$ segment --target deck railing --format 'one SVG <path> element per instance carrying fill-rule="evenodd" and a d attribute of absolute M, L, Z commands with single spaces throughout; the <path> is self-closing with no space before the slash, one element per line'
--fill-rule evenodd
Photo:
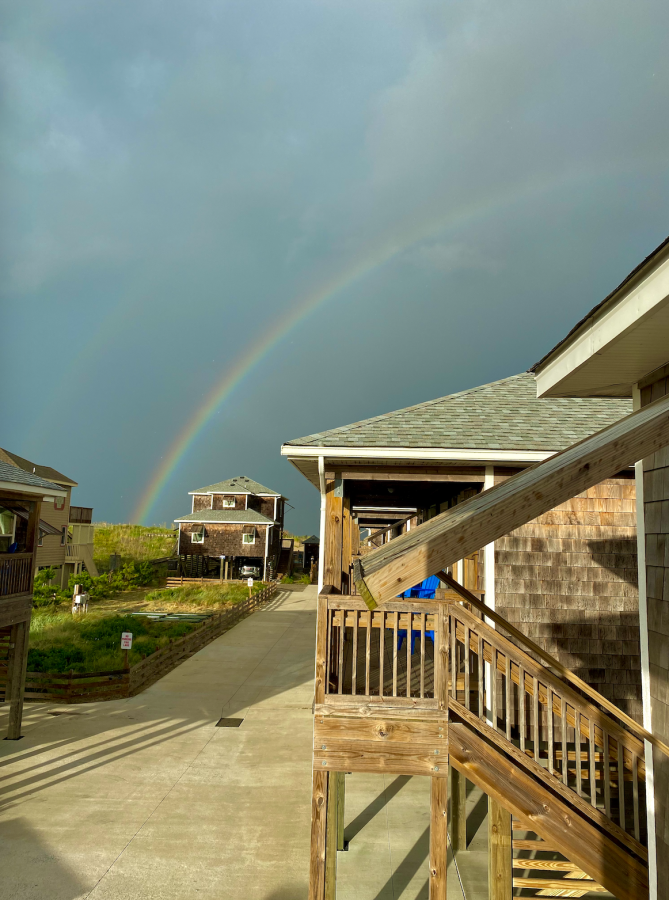
<path fill-rule="evenodd" d="M 466 721 L 468 713 L 487 725 L 500 746 L 513 747 L 519 758 L 532 760 L 562 786 L 561 794 L 571 797 L 581 811 L 607 820 L 609 831 L 638 854 L 643 855 L 639 846 L 646 843 L 646 804 L 644 746 L 640 739 L 584 698 L 550 671 L 458 603 L 448 604 L 449 629 L 450 707 L 456 714 L 461 710 Z"/>
<path fill-rule="evenodd" d="M 323 592 L 320 601 L 318 644 L 323 648 L 323 701 L 327 710 L 338 715 L 375 715 L 382 711 L 435 711 L 447 705 L 450 715 L 470 727 L 525 769 L 641 859 L 646 859 L 646 779 L 644 743 L 624 722 L 619 722 L 468 609 L 454 600 L 395 600 L 370 613 L 361 597 Z"/>
<path fill-rule="evenodd" d="M 30 592 L 32 585 L 33 553 L 0 554 L 0 598 L 6 598 L 16 595 Z"/>
<path fill-rule="evenodd" d="M 387 698 L 404 698 L 418 705 L 434 705 L 435 665 L 434 638 L 439 626 L 439 604 L 429 601 L 415 602 L 400 600 L 386 604 L 384 609 L 371 613 L 359 597 L 329 595 L 327 608 L 326 694 L 383 700 Z"/>

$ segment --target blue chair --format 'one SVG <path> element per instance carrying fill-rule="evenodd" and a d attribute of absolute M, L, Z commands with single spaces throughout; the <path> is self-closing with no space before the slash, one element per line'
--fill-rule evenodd
<path fill-rule="evenodd" d="M 407 599 L 417 598 L 420 599 L 434 599 L 436 589 L 439 587 L 440 581 L 437 576 L 431 576 L 412 588 L 404 592 L 400 597 Z M 411 654 L 414 654 L 416 640 L 420 638 L 421 631 L 412 628 L 411 649 Z M 407 635 L 406 629 L 398 630 L 398 651 L 400 650 Z M 425 635 L 431 639 L 434 645 L 434 630 L 426 630 Z"/>

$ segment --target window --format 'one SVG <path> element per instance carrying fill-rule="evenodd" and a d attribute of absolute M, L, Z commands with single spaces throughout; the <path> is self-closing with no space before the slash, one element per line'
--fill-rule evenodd
<path fill-rule="evenodd" d="M 44 533 L 41 528 L 40 528 L 38 532 L 38 547 L 42 547 L 43 543 Z"/>
<path fill-rule="evenodd" d="M 204 543 L 205 532 L 204 527 L 199 531 L 191 533 L 191 543 Z"/>
<path fill-rule="evenodd" d="M 255 544 L 255 528 L 249 528 L 244 530 L 243 536 L 242 540 L 243 544 Z"/>
<path fill-rule="evenodd" d="M 65 546 L 67 542 L 67 530 L 66 526 L 63 526 L 61 530 L 61 546 Z"/>
<path fill-rule="evenodd" d="M 16 516 L 10 511 L 0 505 L 0 552 L 6 552 L 14 541 Z"/>
<path fill-rule="evenodd" d="M 235 497 L 222 497 L 222 508 L 235 508 Z"/>
<path fill-rule="evenodd" d="M 65 506 L 65 498 L 54 498 L 54 509 L 57 511 L 62 511 Z"/>

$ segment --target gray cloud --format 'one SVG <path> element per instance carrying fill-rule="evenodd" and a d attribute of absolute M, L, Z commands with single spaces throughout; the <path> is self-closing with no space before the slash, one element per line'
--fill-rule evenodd
<path fill-rule="evenodd" d="M 6 398 L 5 445 L 63 470 L 82 482 L 81 497 L 106 518 L 125 519 L 162 455 L 214 384 L 263 330 L 275 328 L 305 296 L 341 286 L 248 375 L 191 449 L 153 512 L 157 520 L 182 513 L 188 488 L 242 472 L 285 490 L 296 499 L 295 528 L 316 528 L 315 494 L 277 456 L 281 441 L 519 371 L 531 363 L 665 236 L 668 193 L 667 5 L 659 2 L 509 3 L 291 2 L 53 2 L 5 3 L 0 54 L 5 93 L 0 149 L 4 213 L 0 221 L 5 319 L 0 367 L 6 384 L 23 365 L 26 346 L 39 334 L 41 368 L 23 375 L 30 410 L 18 394 Z"/>

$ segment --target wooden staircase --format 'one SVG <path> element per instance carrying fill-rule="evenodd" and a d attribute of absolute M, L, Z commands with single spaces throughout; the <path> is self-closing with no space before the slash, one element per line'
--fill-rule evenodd
<path fill-rule="evenodd" d="M 310 900 L 325 900 L 335 896 L 337 815 L 343 803 L 343 772 L 387 772 L 431 777 L 430 900 L 446 900 L 446 830 L 447 777 L 449 763 L 514 817 L 517 828 L 532 834 L 562 856 L 549 866 L 545 860 L 513 861 L 515 886 L 530 891 L 540 874 L 555 871 L 540 891 L 608 891 L 620 900 L 645 900 L 648 896 L 643 729 L 552 659 L 488 609 L 474 596 L 457 585 L 458 593 L 467 597 L 467 604 L 440 600 L 393 600 L 371 612 L 359 596 L 344 596 L 325 589 L 319 597 L 316 664 Z M 526 645 L 523 650 L 500 632 L 501 627 Z M 483 611 L 499 625 L 497 630 L 480 618 Z M 573 885 L 576 881 L 588 882 L 588 888 Z"/>
<path fill-rule="evenodd" d="M 570 861 L 553 846 L 534 833 L 525 831 L 520 825 L 519 821 L 514 819 L 513 824 L 512 855 L 512 865 L 513 873 L 512 886 L 514 890 L 526 892 L 522 896 L 543 897 L 570 897 L 579 898 L 593 892 L 611 898 L 611 894 Z"/>

